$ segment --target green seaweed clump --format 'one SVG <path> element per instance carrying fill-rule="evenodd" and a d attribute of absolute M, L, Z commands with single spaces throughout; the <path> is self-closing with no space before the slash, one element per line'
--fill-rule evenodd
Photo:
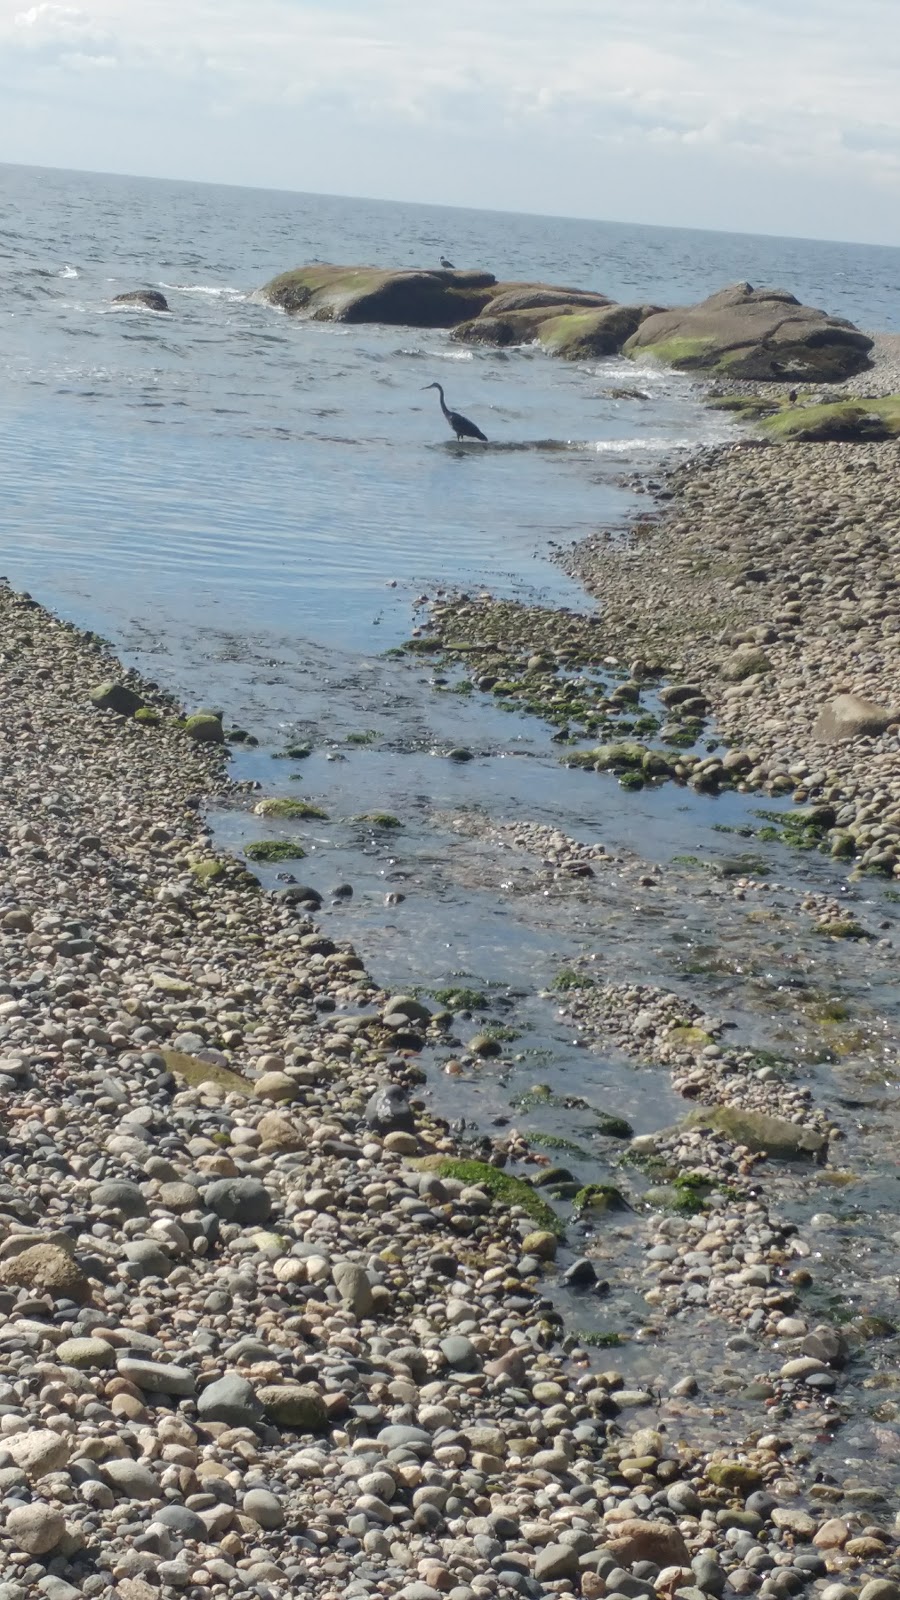
<path fill-rule="evenodd" d="M 615 1185 L 603 1183 L 586 1185 L 578 1191 L 574 1199 L 573 1214 L 580 1217 L 586 1213 L 598 1214 L 613 1209 L 632 1209 L 622 1193 Z"/>
<path fill-rule="evenodd" d="M 141 706 L 133 713 L 133 720 L 138 723 L 145 726 L 158 726 L 163 720 L 159 712 L 149 706 Z"/>
<path fill-rule="evenodd" d="M 208 859 L 194 862 L 191 866 L 191 873 L 197 882 L 204 886 L 222 879 L 226 874 L 226 868 L 223 862 L 213 859 Z"/>
<path fill-rule="evenodd" d="M 483 1188 L 499 1203 L 523 1210 L 544 1229 L 561 1235 L 564 1230 L 563 1223 L 555 1211 L 542 1200 L 528 1181 L 511 1175 L 485 1162 L 450 1158 L 441 1159 L 437 1171 L 439 1176 L 455 1179 L 467 1185 Z"/>
<path fill-rule="evenodd" d="M 399 829 L 404 825 L 394 814 L 378 811 L 358 815 L 353 820 L 358 823 L 363 823 L 382 829 Z"/>
<path fill-rule="evenodd" d="M 582 1159 L 590 1159 L 590 1154 L 574 1142 L 563 1137 L 551 1134 L 530 1134 L 529 1143 L 538 1148 L 567 1154 Z"/>
<path fill-rule="evenodd" d="M 259 863 L 270 863 L 302 859 L 306 853 L 300 845 L 293 841 L 281 840 L 262 840 L 252 842 L 244 847 L 244 853 L 249 860 Z"/>
<path fill-rule="evenodd" d="M 610 1330 L 581 1330 L 575 1336 L 579 1345 L 589 1348 L 617 1348 L 622 1346 L 626 1341 L 620 1333 Z"/>
<path fill-rule="evenodd" d="M 589 976 L 581 974 L 573 969 L 563 969 L 557 976 L 552 985 L 554 989 L 564 992 L 571 990 L 595 987 L 596 980 Z"/>
<path fill-rule="evenodd" d="M 480 990 L 459 986 L 452 986 L 430 991 L 434 998 L 441 1004 L 451 1011 L 477 1011 L 486 1009 L 489 1003 L 487 998 Z"/>

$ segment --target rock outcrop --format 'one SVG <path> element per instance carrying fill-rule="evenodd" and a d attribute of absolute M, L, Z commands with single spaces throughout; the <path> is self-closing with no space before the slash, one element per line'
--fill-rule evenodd
<path fill-rule="evenodd" d="M 863 737 L 878 737 L 893 723 L 900 722 L 900 710 L 893 711 L 879 704 L 852 693 L 846 693 L 837 696 L 820 711 L 813 730 L 813 737 L 819 742 L 830 744 L 840 743 Z"/>
<path fill-rule="evenodd" d="M 777 440 L 803 442 L 863 442 L 886 440 L 900 435 L 900 395 L 865 399 L 846 399 L 785 407 L 762 419 L 764 433 Z"/>
<path fill-rule="evenodd" d="M 165 297 L 161 292 L 154 290 L 137 290 L 117 295 L 113 299 L 111 304 L 133 306 L 157 312 L 169 312 L 170 308 Z"/>
<path fill-rule="evenodd" d="M 431 327 L 452 327 L 478 313 L 496 292 L 496 279 L 488 272 L 445 270 L 389 270 L 367 267 L 348 267 L 320 264 L 291 270 L 270 281 L 259 293 L 261 298 L 291 314 L 301 314 L 315 320 Z"/>
<path fill-rule="evenodd" d="M 753 288 L 749 283 L 742 283 L 723 290 L 696 306 L 660 312 L 645 319 L 628 341 L 625 352 L 638 360 L 654 358 L 668 365 L 750 380 L 837 381 L 865 370 L 873 341 L 848 321 L 803 305 L 786 290 Z"/>

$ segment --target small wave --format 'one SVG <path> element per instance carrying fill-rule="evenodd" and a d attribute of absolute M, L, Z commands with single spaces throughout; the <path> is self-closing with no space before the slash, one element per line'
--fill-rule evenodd
<path fill-rule="evenodd" d="M 57 276 L 64 279 L 71 279 L 78 278 L 79 274 L 75 268 L 66 263 L 63 268 L 58 271 Z"/>
<path fill-rule="evenodd" d="M 199 294 L 208 296 L 212 298 L 224 298 L 234 300 L 246 300 L 248 297 L 245 291 L 229 286 L 218 286 L 202 284 L 171 284 L 161 280 L 159 287 L 165 291 L 189 294 Z"/>
<path fill-rule="evenodd" d="M 474 360 L 474 355 L 472 351 L 468 350 L 430 350 L 426 352 L 432 358 L 450 361 L 470 361 Z"/>

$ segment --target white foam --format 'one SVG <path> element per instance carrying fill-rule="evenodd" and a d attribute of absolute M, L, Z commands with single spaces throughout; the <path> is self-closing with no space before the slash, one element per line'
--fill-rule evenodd
<path fill-rule="evenodd" d="M 76 269 L 67 263 L 57 274 L 60 278 L 67 279 L 77 278 L 80 275 Z"/>
<path fill-rule="evenodd" d="M 235 300 L 244 300 L 248 298 L 245 292 L 232 286 L 220 286 L 201 284 L 172 284 L 161 281 L 159 287 L 165 291 L 189 294 L 200 294 L 215 298 L 223 298 Z"/>

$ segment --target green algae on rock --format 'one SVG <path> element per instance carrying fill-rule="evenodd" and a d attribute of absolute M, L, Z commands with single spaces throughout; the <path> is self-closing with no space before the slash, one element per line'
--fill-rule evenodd
<path fill-rule="evenodd" d="M 222 861 L 215 859 L 207 859 L 193 862 L 190 869 L 192 877 L 200 884 L 205 886 L 223 879 L 226 875 L 227 870 L 225 865 Z"/>
<path fill-rule="evenodd" d="M 436 1161 L 426 1158 L 429 1168 L 437 1172 L 438 1176 L 454 1179 L 471 1187 L 482 1188 L 496 1201 L 510 1208 L 514 1207 L 524 1211 L 545 1230 L 560 1235 L 564 1232 L 564 1225 L 558 1215 L 536 1192 L 529 1182 L 482 1161 L 440 1157 Z"/>
<path fill-rule="evenodd" d="M 760 427 L 767 437 L 778 441 L 807 442 L 839 441 L 850 442 L 866 442 L 891 439 L 900 436 L 900 394 L 875 398 L 855 398 L 811 404 L 803 404 L 781 409 L 761 420 Z"/>
<path fill-rule="evenodd" d="M 145 708 L 145 702 L 142 696 L 127 685 L 113 680 L 108 680 L 90 691 L 89 699 L 99 710 L 109 710 L 124 717 L 134 717 Z"/>
<path fill-rule="evenodd" d="M 221 712 L 202 708 L 185 718 L 183 731 L 192 739 L 200 743 L 224 744 L 225 738 Z"/>
<path fill-rule="evenodd" d="M 261 840 L 251 842 L 244 847 L 244 853 L 249 860 L 259 863 L 268 863 L 303 859 L 307 853 L 296 841 L 280 840 Z"/>

